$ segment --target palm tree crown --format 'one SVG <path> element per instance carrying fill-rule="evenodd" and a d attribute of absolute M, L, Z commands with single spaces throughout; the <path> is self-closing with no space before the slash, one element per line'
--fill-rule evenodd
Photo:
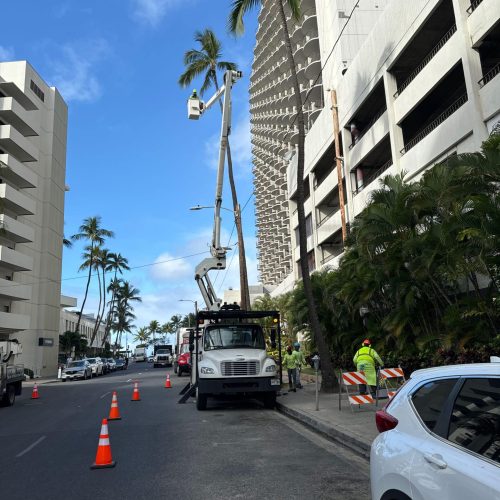
<path fill-rule="evenodd" d="M 213 31 L 206 28 L 203 32 L 199 31 L 195 32 L 195 41 L 200 44 L 200 50 L 192 49 L 187 51 L 184 56 L 184 64 L 186 68 L 185 72 L 179 77 L 179 86 L 186 87 L 198 76 L 205 73 L 204 82 L 200 90 L 200 95 L 203 95 L 205 91 L 213 85 L 217 88 L 217 71 L 236 70 L 238 66 L 234 63 L 225 61 L 220 61 L 222 47 L 220 42 L 215 35 Z"/>

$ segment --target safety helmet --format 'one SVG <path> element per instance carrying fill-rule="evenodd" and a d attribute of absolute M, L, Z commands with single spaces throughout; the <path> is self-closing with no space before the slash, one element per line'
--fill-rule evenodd
<path fill-rule="evenodd" d="M 362 344 L 362 345 L 366 346 L 370 346 L 371 345 L 371 341 L 369 339 L 365 339 Z"/>
<path fill-rule="evenodd" d="M 296 348 L 300 348 L 300 343 L 298 342 L 296 342 L 292 345 Z"/>

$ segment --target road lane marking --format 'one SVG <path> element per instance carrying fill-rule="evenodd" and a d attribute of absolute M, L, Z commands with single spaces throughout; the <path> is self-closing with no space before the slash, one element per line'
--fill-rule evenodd
<path fill-rule="evenodd" d="M 129 379 L 125 382 L 127 383 L 132 381 L 132 379 Z"/>
<path fill-rule="evenodd" d="M 110 394 L 112 392 L 108 392 L 104 394 L 99 398 L 102 399 L 106 396 Z"/>
<path fill-rule="evenodd" d="M 24 450 L 18 454 L 17 453 L 16 458 L 19 458 L 30 451 L 36 446 L 44 440 L 46 439 L 46 436 L 42 436 L 36 441 Z"/>

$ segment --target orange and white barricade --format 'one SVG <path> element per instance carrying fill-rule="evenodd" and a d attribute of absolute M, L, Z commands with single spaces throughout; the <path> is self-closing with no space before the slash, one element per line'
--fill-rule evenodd
<path fill-rule="evenodd" d="M 341 409 L 341 396 L 342 388 L 345 390 L 351 409 L 353 405 L 357 405 L 359 409 L 360 405 L 375 404 L 375 399 L 369 394 L 360 394 L 360 385 L 364 385 L 367 391 L 368 390 L 367 381 L 364 372 L 342 372 L 339 391 L 339 409 Z"/>
<path fill-rule="evenodd" d="M 383 397 L 387 397 L 388 399 L 392 399 L 401 385 L 406 381 L 403 369 L 400 366 L 395 368 L 384 368 L 379 370 L 379 382 L 380 386 L 378 392 L 378 398 Z"/>

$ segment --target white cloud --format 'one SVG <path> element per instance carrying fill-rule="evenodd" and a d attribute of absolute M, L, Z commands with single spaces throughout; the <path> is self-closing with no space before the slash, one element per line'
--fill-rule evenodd
<path fill-rule="evenodd" d="M 132 0 L 133 8 L 133 18 L 139 22 L 155 28 L 160 23 L 165 16 L 168 10 L 182 3 L 182 0 Z"/>
<path fill-rule="evenodd" d="M 102 39 L 94 39 L 83 42 L 74 44 L 66 44 L 62 46 L 60 56 L 52 63 L 53 69 L 53 74 L 51 80 L 61 93 L 63 97 L 66 101 L 96 101 L 102 94 L 102 89 L 96 74 L 96 67 L 110 52 L 110 48 L 106 40 Z"/>
<path fill-rule="evenodd" d="M 0 61 L 12 61 L 14 58 L 14 50 L 12 47 L 8 47 L 2 46 L 0 44 Z"/>
<path fill-rule="evenodd" d="M 151 274 L 154 279 L 161 281 L 184 278 L 191 274 L 192 274 L 192 266 L 183 258 L 175 260 L 174 256 L 168 253 L 163 253 L 155 259 L 155 265 L 151 267 Z"/>
<path fill-rule="evenodd" d="M 239 119 L 233 127 L 229 139 L 233 164 L 234 175 L 238 178 L 243 178 L 248 179 L 251 172 L 251 137 L 249 116 L 245 115 Z M 218 160 L 220 141 L 220 135 L 214 134 L 205 144 L 207 163 L 212 169 L 218 169 Z"/>

